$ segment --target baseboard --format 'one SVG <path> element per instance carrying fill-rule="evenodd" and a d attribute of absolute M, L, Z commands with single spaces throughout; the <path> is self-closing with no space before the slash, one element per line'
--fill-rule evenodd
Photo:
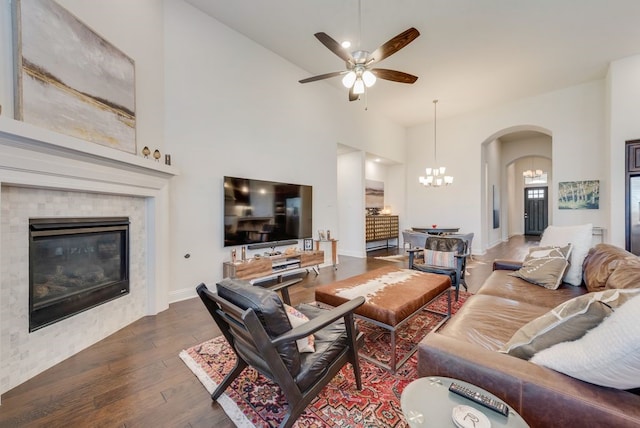
<path fill-rule="evenodd" d="M 168 297 L 169 304 L 197 297 L 196 288 L 195 286 L 190 288 L 184 288 L 179 290 L 171 291 Z"/>
<path fill-rule="evenodd" d="M 338 253 L 339 256 L 347 256 L 359 258 L 366 258 L 367 256 L 365 251 L 365 253 L 353 251 L 345 250 L 341 249 Z"/>

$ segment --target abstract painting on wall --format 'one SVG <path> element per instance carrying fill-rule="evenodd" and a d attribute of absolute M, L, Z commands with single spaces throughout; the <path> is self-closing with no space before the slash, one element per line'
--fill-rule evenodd
<path fill-rule="evenodd" d="M 51 0 L 15 0 L 13 14 L 15 67 L 16 71 L 15 112 L 16 119 L 60 133 L 131 153 L 136 153 L 135 80 L 135 66 L 133 60 L 116 48 L 55 2 Z"/>
<path fill-rule="evenodd" d="M 599 180 L 590 180 L 586 181 L 559 182 L 558 201 L 558 209 L 599 209 Z"/>
<path fill-rule="evenodd" d="M 369 210 L 372 209 L 380 210 L 384 208 L 384 182 L 380 181 L 370 180 L 365 180 L 365 208 Z"/>

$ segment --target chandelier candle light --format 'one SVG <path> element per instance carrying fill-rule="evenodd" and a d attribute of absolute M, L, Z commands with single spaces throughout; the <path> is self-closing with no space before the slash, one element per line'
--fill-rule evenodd
<path fill-rule="evenodd" d="M 534 165 L 535 157 L 532 157 L 532 169 L 527 170 L 523 171 L 523 177 L 528 178 L 539 178 L 544 174 L 543 170 L 539 169 L 533 169 Z"/>
<path fill-rule="evenodd" d="M 442 166 L 432 168 L 428 166 L 425 170 L 426 176 L 420 176 L 418 181 L 426 187 L 439 187 L 443 185 L 447 186 L 453 183 L 453 176 L 445 175 L 446 167 Z M 434 100 L 434 162 L 437 163 L 437 151 L 436 128 L 436 108 L 438 100 Z"/>

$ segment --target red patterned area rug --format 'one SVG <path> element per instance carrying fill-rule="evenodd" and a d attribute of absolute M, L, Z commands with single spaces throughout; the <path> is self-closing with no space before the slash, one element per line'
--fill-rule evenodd
<path fill-rule="evenodd" d="M 417 377 L 416 367 L 417 363 L 415 353 L 394 375 L 366 360 L 360 359 L 363 390 L 357 391 L 351 365 L 347 364 L 306 409 L 294 426 L 299 428 L 316 427 L 408 427 L 400 406 L 400 397 L 405 386 Z M 277 427 L 285 415 L 286 401 L 277 386 L 251 368 L 246 368 L 218 400 L 227 415 L 239 427 Z M 235 364 L 235 355 L 222 335 L 181 352 L 180 357 L 204 385 L 210 394 Z M 398 359 L 402 358 L 410 348 L 440 322 L 441 316 L 424 311 L 397 331 Z M 381 359 L 389 358 L 389 332 L 366 322 L 359 322 L 359 328 L 365 333 L 365 347 L 360 351 Z M 446 297 L 442 296 L 428 306 L 433 310 L 446 311 Z M 452 312 L 457 311 L 470 294 L 460 291 L 459 302 L 453 302 Z"/>

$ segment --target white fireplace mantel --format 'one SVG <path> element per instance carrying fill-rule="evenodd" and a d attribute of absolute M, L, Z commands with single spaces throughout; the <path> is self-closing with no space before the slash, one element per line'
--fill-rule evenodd
<path fill-rule="evenodd" d="M 148 314 L 155 314 L 168 308 L 169 248 L 169 183 L 171 178 L 180 173 L 175 167 L 139 156 L 64 135 L 4 117 L 0 117 L 0 185 L 6 185 L 145 197 L 147 201 L 148 229 L 148 258 L 147 287 L 149 291 L 148 302 Z"/>
<path fill-rule="evenodd" d="M 139 206 L 143 206 L 144 235 L 136 242 L 142 242 L 145 248 L 141 274 L 143 294 L 139 298 L 142 309 L 136 316 L 153 315 L 168 308 L 169 302 L 170 252 L 170 205 L 170 180 L 180 173 L 175 167 L 136 155 L 64 135 L 5 117 L 0 117 L 0 197 L 15 194 L 15 187 L 96 194 L 108 199 L 118 195 L 142 198 Z M 24 367 L 11 357 L 6 361 L 0 361 L 0 395 L 11 387 L 46 368 L 56 361 L 45 361 L 23 369 L 30 373 L 7 377 L 8 367 Z M 9 237 L 3 235 L 0 227 L 0 285 L 8 284 L 10 277 L 2 278 L 3 269 L 10 261 L 2 257 L 8 253 Z M 104 337 L 95 337 L 105 332 L 109 326 L 103 325 L 99 332 L 76 342 L 85 346 Z M 3 210 L 0 205 L 0 225 L 12 221 L 10 204 Z M 55 355 L 59 361 L 71 355 L 75 344 Z M 33 340 L 45 340 L 46 328 L 38 331 Z M 12 303 L 3 300 L 0 292 L 0 312 Z M 8 342 L 4 340 L 0 354 L 9 355 L 12 349 L 4 349 Z M 8 331 L 9 325 L 3 325 L 0 321 L 0 332 Z"/>

